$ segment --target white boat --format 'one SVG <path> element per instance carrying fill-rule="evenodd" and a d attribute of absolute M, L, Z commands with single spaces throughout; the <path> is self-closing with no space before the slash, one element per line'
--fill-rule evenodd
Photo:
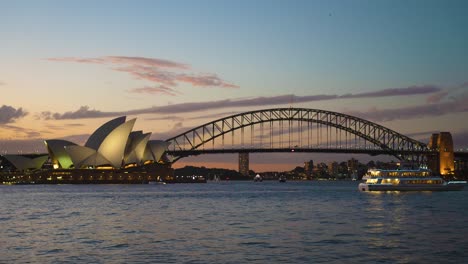
<path fill-rule="evenodd" d="M 366 175 L 362 178 L 367 180 L 357 186 L 360 191 L 443 191 L 462 190 L 467 181 L 446 181 L 438 175 L 433 175 L 431 170 L 422 168 L 404 168 L 402 169 L 389 170 L 377 169 L 369 169 Z"/>
<path fill-rule="evenodd" d="M 254 177 L 254 181 L 257 182 L 262 182 L 263 180 L 263 178 L 258 174 Z"/>

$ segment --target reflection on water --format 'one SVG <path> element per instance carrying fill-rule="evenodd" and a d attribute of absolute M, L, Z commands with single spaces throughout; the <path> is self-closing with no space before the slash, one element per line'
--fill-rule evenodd
<path fill-rule="evenodd" d="M 13 263 L 31 262 L 38 263 L 50 262 L 121 263 L 242 263 L 246 262 L 257 263 L 287 262 L 302 263 L 358 262 L 409 263 L 460 263 L 468 257 L 466 250 L 468 246 L 466 221 L 468 215 L 467 190 L 459 192 L 424 193 L 365 193 L 357 191 L 356 182 L 289 182 L 282 184 L 275 182 L 231 182 L 226 183 L 163 185 L 62 185 L 0 186 L 0 205 L 2 209 L 0 216 L 0 262 Z"/>

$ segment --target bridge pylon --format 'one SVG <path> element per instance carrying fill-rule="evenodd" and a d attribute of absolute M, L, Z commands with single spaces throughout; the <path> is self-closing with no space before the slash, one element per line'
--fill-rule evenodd
<path fill-rule="evenodd" d="M 428 165 L 431 170 L 442 175 L 448 175 L 453 174 L 455 169 L 454 154 L 454 147 L 452 137 L 450 132 L 441 132 L 438 134 L 432 134 L 431 138 L 428 145 L 429 148 L 436 151 L 436 155 L 432 155 L 431 157 L 428 157 Z"/>

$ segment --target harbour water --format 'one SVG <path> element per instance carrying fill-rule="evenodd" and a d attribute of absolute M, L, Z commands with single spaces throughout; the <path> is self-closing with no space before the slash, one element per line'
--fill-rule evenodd
<path fill-rule="evenodd" d="M 468 259 L 468 190 L 449 192 L 370 193 L 357 191 L 357 182 L 271 182 L 224 182 L 201 184 L 148 185 L 42 185 L 0 186 L 0 263 L 377 263 L 462 263 Z"/>

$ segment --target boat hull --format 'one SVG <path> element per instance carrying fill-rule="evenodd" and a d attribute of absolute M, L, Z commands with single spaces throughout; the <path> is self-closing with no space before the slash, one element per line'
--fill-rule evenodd
<path fill-rule="evenodd" d="M 464 189 L 464 183 L 442 184 L 420 184 L 402 185 L 380 184 L 372 184 L 360 183 L 357 188 L 361 191 L 458 191 Z"/>

